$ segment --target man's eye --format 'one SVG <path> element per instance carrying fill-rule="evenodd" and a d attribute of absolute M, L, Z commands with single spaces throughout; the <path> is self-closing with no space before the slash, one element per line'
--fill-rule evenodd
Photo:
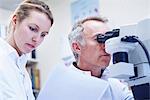
<path fill-rule="evenodd" d="M 37 32 L 38 30 L 37 29 L 30 26 L 29 25 L 29 29 L 32 31 Z"/>
<path fill-rule="evenodd" d="M 95 37 L 94 40 L 95 41 L 97 42 L 97 37 Z"/>

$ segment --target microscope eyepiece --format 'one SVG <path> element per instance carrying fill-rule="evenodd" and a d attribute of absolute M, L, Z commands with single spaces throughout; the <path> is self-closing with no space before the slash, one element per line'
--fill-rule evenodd
<path fill-rule="evenodd" d="M 111 31 L 109 31 L 104 34 L 98 34 L 97 37 L 97 42 L 100 43 L 105 43 L 106 40 L 110 38 L 117 37 L 119 36 L 119 33 L 120 29 L 114 29 Z"/>

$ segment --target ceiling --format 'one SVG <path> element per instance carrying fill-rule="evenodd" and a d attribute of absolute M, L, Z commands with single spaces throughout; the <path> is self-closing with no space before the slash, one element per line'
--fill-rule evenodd
<path fill-rule="evenodd" d="M 9 10 L 14 10 L 21 1 L 24 1 L 22 0 L 0 0 L 0 8 L 6 9 Z M 46 2 L 50 0 L 43 0 L 41 1 L 46 1 Z"/>

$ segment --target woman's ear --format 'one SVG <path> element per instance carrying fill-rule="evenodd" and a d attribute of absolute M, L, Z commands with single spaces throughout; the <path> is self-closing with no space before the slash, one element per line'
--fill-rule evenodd
<path fill-rule="evenodd" d="M 17 16 L 15 14 L 12 18 L 12 24 L 15 25 L 16 25 L 17 21 Z"/>
<path fill-rule="evenodd" d="M 15 15 L 14 14 L 11 21 L 12 31 L 13 32 L 14 32 L 16 27 L 17 21 L 17 16 Z"/>
<path fill-rule="evenodd" d="M 73 44 L 72 42 L 72 47 L 73 51 L 79 54 L 80 54 L 80 49 L 81 51 L 80 44 L 76 42 L 74 42 Z"/>

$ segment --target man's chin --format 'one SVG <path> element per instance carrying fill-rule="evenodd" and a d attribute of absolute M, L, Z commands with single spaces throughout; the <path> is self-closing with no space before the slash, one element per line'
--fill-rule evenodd
<path fill-rule="evenodd" d="M 99 64 L 99 67 L 100 65 L 102 69 L 104 69 L 110 65 L 108 64 Z"/>

